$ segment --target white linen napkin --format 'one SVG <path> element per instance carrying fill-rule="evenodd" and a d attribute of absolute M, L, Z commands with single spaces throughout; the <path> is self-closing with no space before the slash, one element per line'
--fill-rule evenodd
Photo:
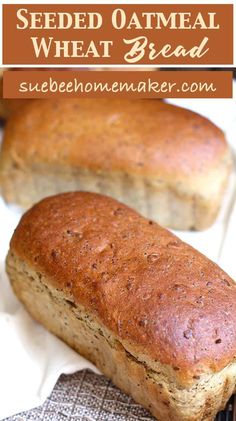
<path fill-rule="evenodd" d="M 235 264 L 236 258 L 236 203 L 234 203 L 233 209 L 229 218 L 227 229 L 225 232 L 225 235 L 222 250 L 219 257 L 219 264 L 235 281 L 236 279 L 236 262 Z"/>
<path fill-rule="evenodd" d="M 59 376 L 63 373 L 68 374 L 86 368 L 90 368 L 98 373 L 96 368 L 35 322 L 31 318 L 14 296 L 9 285 L 5 271 L 5 258 L 12 233 L 20 217 L 19 209 L 7 207 L 0 197 L 0 328 L 1 336 L 0 359 L 0 420 L 25 410 L 28 410 L 43 403 L 52 390 Z M 236 278 L 236 269 L 234 253 L 236 240 L 236 208 L 233 204 L 235 193 L 235 176 L 233 176 L 229 187 L 221 213 L 213 227 L 203 232 L 176 232 L 179 236 L 212 259 L 219 262 L 223 268 Z M 236 147 L 236 100 L 185 100 L 171 100 L 176 104 L 192 109 L 210 118 L 224 130 L 232 147 Z"/>
<path fill-rule="evenodd" d="M 9 241 L 16 225 L 20 217 L 20 211 L 16 209 L 7 207 L 0 197 L 0 282 L 1 286 L 0 303 L 0 328 L 1 336 L 0 359 L 0 420 L 7 417 L 42 404 L 50 393 L 61 373 L 68 374 L 86 368 L 90 368 L 94 371 L 99 372 L 93 365 L 73 351 L 57 338 L 48 332 L 41 326 L 37 323 L 33 321 L 16 298 L 11 289 L 5 271 L 5 257 L 8 249 Z"/>

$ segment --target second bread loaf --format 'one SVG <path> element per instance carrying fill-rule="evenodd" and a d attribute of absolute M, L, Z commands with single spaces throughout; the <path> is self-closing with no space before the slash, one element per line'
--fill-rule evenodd
<path fill-rule="evenodd" d="M 70 100 L 36 100 L 25 106 L 23 112 L 15 114 L 8 123 L 3 144 L 0 175 L 2 192 L 6 200 L 28 207 L 43 197 L 64 191 L 81 190 L 104 193 L 115 198 L 136 209 L 144 215 L 166 226 L 178 229 L 204 229 L 212 224 L 219 210 L 230 169 L 231 162 L 229 150 L 222 131 L 208 120 L 190 111 L 170 105 L 158 100 L 76 99 Z"/>

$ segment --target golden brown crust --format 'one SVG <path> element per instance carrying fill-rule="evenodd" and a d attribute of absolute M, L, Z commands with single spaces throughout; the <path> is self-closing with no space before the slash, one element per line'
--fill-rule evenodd
<path fill-rule="evenodd" d="M 107 171 L 120 171 L 137 174 L 153 176 L 184 177 L 205 176 L 212 168 L 216 168 L 228 151 L 223 132 L 208 120 L 190 111 L 155 100 L 128 100 L 106 99 L 95 100 L 91 99 L 70 99 L 68 100 L 36 100 L 30 103 L 23 113 L 19 113 L 12 118 L 6 132 L 3 151 L 8 151 L 12 159 L 16 156 L 23 167 L 32 163 L 32 158 L 35 166 L 43 163 L 58 166 L 68 166 Z"/>
<path fill-rule="evenodd" d="M 110 331 L 92 314 L 79 305 L 75 305 L 71 297 L 67 297 L 63 291 L 59 291 L 52 286 L 50 280 L 18 257 L 11 251 L 8 256 L 7 263 L 8 274 L 14 291 L 32 317 L 94 364 L 119 387 L 148 409 L 160 421 L 213 421 L 217 412 L 225 406 L 230 396 L 234 393 L 236 382 L 236 363 L 230 364 L 224 369 L 212 375 L 207 375 L 195 380 L 194 384 L 185 388 L 181 387 L 174 373 L 166 367 L 148 360 L 142 360 L 140 355 L 127 351 L 126 344 Z"/>
<path fill-rule="evenodd" d="M 17 203 L 26 208 L 44 197 L 65 191 L 82 190 L 110 195 L 139 211 L 143 215 L 169 227 L 177 229 L 205 229 L 213 223 L 218 213 L 224 194 L 231 168 L 231 155 L 222 132 L 208 120 L 192 112 L 155 100 L 77 99 L 71 100 L 36 100 L 25 106 L 23 112 L 15 113 L 8 122 L 1 151 L 0 174 L 1 192 L 6 201 Z"/>
<path fill-rule="evenodd" d="M 68 193 L 45 199 L 25 214 L 16 230 L 11 242 L 11 250 L 21 259 L 48 278 L 53 286 L 72 296 L 73 300 L 86 308 L 101 320 L 104 325 L 120 338 L 138 354 L 172 367 L 183 383 L 191 382 L 199 375 L 217 372 L 234 361 L 236 354 L 236 287 L 233 281 L 215 264 L 166 230 L 142 217 L 135 212 L 111 198 L 89 193 Z"/>

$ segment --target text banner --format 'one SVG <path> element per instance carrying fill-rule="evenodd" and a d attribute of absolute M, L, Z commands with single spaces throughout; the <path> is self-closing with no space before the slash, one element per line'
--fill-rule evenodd
<path fill-rule="evenodd" d="M 78 97 L 85 98 L 89 98 L 93 97 L 100 98 L 104 97 L 141 98 L 185 98 L 189 97 L 200 98 L 232 98 L 232 72 L 228 71 L 162 71 L 158 72 L 130 71 L 102 71 L 98 72 L 78 71 L 5 71 L 3 78 L 3 92 L 4 98 L 74 98 Z"/>
<path fill-rule="evenodd" d="M 95 64 L 100 65 L 107 64 L 146 65 L 189 64 L 193 65 L 214 64 L 233 64 L 233 5 L 190 4 L 186 5 L 175 4 L 113 5 L 89 4 L 85 5 L 11 4 L 4 4 L 3 9 L 3 64 L 8 65 L 46 64 L 51 65 L 67 64 L 84 65 Z"/>

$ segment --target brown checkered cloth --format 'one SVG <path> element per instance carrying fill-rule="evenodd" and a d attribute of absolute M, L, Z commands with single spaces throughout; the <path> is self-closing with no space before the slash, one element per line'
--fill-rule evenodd
<path fill-rule="evenodd" d="M 124 394 L 107 379 L 88 370 L 84 370 L 69 376 L 62 375 L 55 386 L 50 396 L 42 406 L 9 418 L 4 421 L 153 421 L 154 419 L 147 411 L 133 401 L 132 398 Z M 218 415 L 217 421 L 234 421 L 233 408 L 232 399 L 228 406 L 228 410 Z"/>

